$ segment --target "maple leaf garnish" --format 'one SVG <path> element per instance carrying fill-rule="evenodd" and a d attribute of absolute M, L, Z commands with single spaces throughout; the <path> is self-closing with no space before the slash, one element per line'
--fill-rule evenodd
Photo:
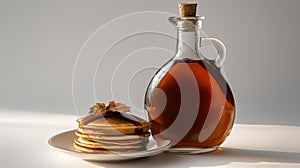
<path fill-rule="evenodd" d="M 90 109 L 89 114 L 96 115 L 103 115 L 107 112 L 109 111 L 112 112 L 130 112 L 130 108 L 124 104 L 120 103 L 115 103 L 114 101 L 110 101 L 108 106 L 104 106 L 106 105 L 103 103 L 97 103 L 92 107 Z"/>
<path fill-rule="evenodd" d="M 84 117 L 80 120 L 78 120 L 79 124 L 85 125 L 102 117 L 104 117 L 107 112 L 130 112 L 130 107 L 126 106 L 125 104 L 119 103 L 115 103 L 114 101 L 110 101 L 107 107 L 104 103 L 97 103 L 93 106 L 89 108 L 89 115 Z"/>

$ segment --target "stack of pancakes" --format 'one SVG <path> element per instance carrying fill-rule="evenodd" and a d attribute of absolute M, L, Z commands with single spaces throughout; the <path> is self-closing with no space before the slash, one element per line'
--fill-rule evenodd
<path fill-rule="evenodd" d="M 132 115 L 128 113 L 107 111 L 104 115 L 91 115 L 78 119 L 79 127 L 75 133 L 77 137 L 74 142 L 74 146 L 77 150 L 81 152 L 94 153 L 121 153 L 134 152 L 142 150 L 145 150 L 149 140 L 148 139 L 150 135 L 149 130 L 150 126 L 149 122 L 139 117 Z"/>

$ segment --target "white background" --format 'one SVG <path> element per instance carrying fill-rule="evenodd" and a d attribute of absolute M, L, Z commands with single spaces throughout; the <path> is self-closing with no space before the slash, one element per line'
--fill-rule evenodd
<path fill-rule="evenodd" d="M 0 0 L 0 109 L 7 109 L 39 112 L 44 113 L 56 113 L 75 114 L 72 99 L 72 74 L 76 58 L 80 49 L 91 33 L 107 22 L 117 17 L 134 12 L 149 11 L 159 11 L 171 13 L 177 13 L 177 1 L 119 1 L 113 0 L 109 1 L 89 0 L 25 0 Z M 227 77 L 235 94 L 237 106 L 237 123 L 281 124 L 286 125 L 300 125 L 299 119 L 300 81 L 300 69 L 298 65 L 300 61 L 299 49 L 300 45 L 300 30 L 299 13 L 300 1 L 296 0 L 200 0 L 197 14 L 206 16 L 204 23 L 204 30 L 208 35 L 221 39 L 226 45 L 228 53 L 224 66 Z M 86 109 L 94 103 L 94 97 L 86 97 L 90 91 L 90 87 L 82 87 L 78 93 L 81 107 Z M 109 88 L 102 87 L 100 78 L 111 75 L 104 70 L 98 73 L 105 76 L 97 76 L 97 100 L 108 101 L 112 96 L 105 94 L 101 94 L 101 89 L 109 93 Z M 130 61 L 128 66 L 153 61 L 153 64 L 161 65 L 173 55 L 163 52 L 163 61 L 158 57 L 153 57 L 148 53 L 150 60 Z M 161 22 L 166 24 L 156 27 L 163 32 L 169 32 L 175 36 L 175 28 L 167 22 L 167 17 L 161 17 L 159 21 L 148 19 L 148 23 L 154 23 Z M 140 86 L 133 87 L 132 94 L 132 100 L 136 102 L 136 106 L 142 107 L 144 88 Z M 111 35 L 120 30 L 124 30 L 142 24 L 138 21 L 135 25 L 128 25 L 124 24 L 114 27 L 111 31 Z M 170 42 L 164 38 L 159 45 L 163 48 L 175 50 L 175 40 Z M 122 50 L 113 51 L 119 60 L 127 56 Z M 142 38 L 137 38 L 131 45 L 146 43 Z M 109 40 L 110 34 L 106 34 L 103 40 Z M 91 71 L 80 71 L 82 76 Z M 95 63 L 91 62 L 91 66 L 95 69 Z M 116 96 L 117 100 L 126 101 Z M 125 90 L 121 87 L 114 90 Z M 92 68 L 85 64 L 86 69 Z M 146 80 L 139 83 L 147 84 Z"/>

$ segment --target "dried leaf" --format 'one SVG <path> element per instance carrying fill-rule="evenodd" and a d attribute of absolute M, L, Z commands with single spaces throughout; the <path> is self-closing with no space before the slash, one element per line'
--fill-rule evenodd
<path fill-rule="evenodd" d="M 92 107 L 90 109 L 89 114 L 98 115 L 102 115 L 109 111 L 114 112 L 130 112 L 130 107 L 126 106 L 125 104 L 119 103 L 115 103 L 114 101 L 110 101 L 108 106 L 104 106 L 106 105 L 103 103 L 97 103 Z"/>

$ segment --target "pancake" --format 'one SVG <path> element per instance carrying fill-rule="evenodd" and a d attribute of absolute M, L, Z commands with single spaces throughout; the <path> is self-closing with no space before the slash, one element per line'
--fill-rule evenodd
<path fill-rule="evenodd" d="M 150 135 L 150 132 L 146 132 L 142 134 L 140 134 L 124 135 L 125 134 L 110 136 L 112 135 L 98 134 L 91 134 L 87 133 L 83 130 L 82 129 L 78 129 L 75 133 L 76 136 L 89 139 L 100 140 L 109 140 L 116 141 L 133 140 L 141 140 L 148 139 Z"/>
<path fill-rule="evenodd" d="M 115 153 L 124 153 L 140 151 L 145 150 L 149 141 L 150 132 L 148 131 L 150 128 L 150 122 L 147 121 L 141 118 L 128 113 L 129 107 L 121 103 L 116 103 L 112 100 L 107 107 L 104 103 L 97 103 L 92 107 L 90 109 L 89 115 L 78 119 L 77 121 L 79 125 L 79 127 L 75 133 L 77 137 L 74 141 L 73 145 L 77 151 L 81 152 L 92 153 L 100 153 L 104 154 Z"/>
<path fill-rule="evenodd" d="M 99 143 L 103 145 L 113 145 L 117 146 L 132 145 L 144 145 L 144 144 L 149 142 L 149 140 L 148 139 L 140 140 L 135 140 L 119 141 L 107 141 L 99 140 L 89 139 L 85 139 L 87 140 L 91 140 L 97 143 Z"/>
<path fill-rule="evenodd" d="M 116 145 L 114 144 L 99 143 L 94 141 L 82 138 L 78 137 L 80 138 L 76 138 L 75 143 L 75 144 L 79 145 L 83 147 L 89 148 L 93 148 L 110 150 L 121 150 L 140 149 L 144 148 L 146 142 L 143 142 L 131 144 L 122 144 L 120 143 Z"/>
<path fill-rule="evenodd" d="M 86 124 L 82 123 L 86 118 L 91 116 L 84 117 L 77 120 L 77 121 L 82 129 L 83 128 L 88 134 L 112 134 L 110 135 L 119 134 L 134 134 L 138 133 L 147 132 L 150 128 L 150 123 L 142 118 L 125 113 L 124 114 L 115 112 L 111 112 L 105 117 L 100 117 Z"/>
<path fill-rule="evenodd" d="M 107 129 L 98 129 L 82 128 L 78 128 L 78 132 L 79 132 L 83 134 L 87 134 L 100 135 L 98 136 L 105 135 L 114 136 L 131 135 L 141 135 L 146 134 L 148 130 L 145 129 L 141 130 L 137 130 L 128 128 L 124 128 L 118 129 L 113 128 L 109 130 Z"/>
<path fill-rule="evenodd" d="M 74 143 L 73 145 L 78 152 L 92 153 L 105 154 L 120 153 L 125 153 L 136 152 L 140 150 L 108 150 L 100 148 L 89 148 L 83 147 Z"/>

